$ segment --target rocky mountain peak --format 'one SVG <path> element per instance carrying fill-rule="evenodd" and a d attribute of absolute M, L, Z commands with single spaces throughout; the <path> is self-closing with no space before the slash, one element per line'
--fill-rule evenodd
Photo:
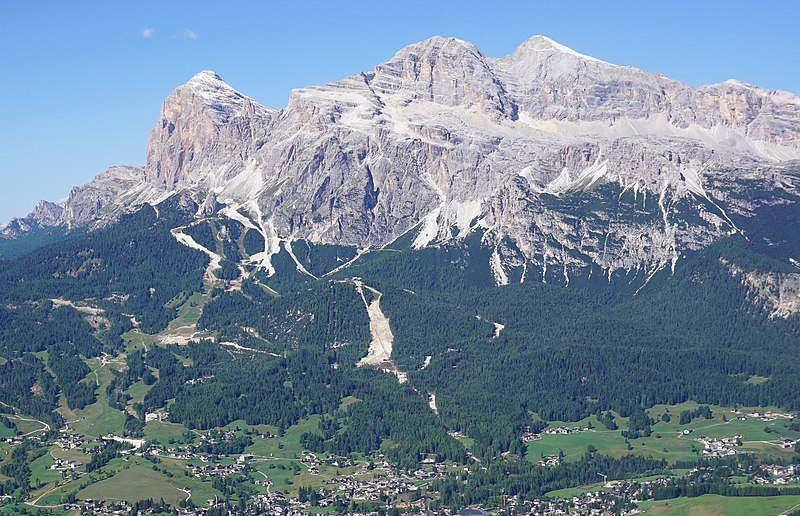
<path fill-rule="evenodd" d="M 528 87 L 534 83 L 578 80 L 582 81 L 602 79 L 611 75 L 625 73 L 625 71 L 643 73 L 641 71 L 612 64 L 578 52 L 545 36 L 536 35 L 523 42 L 509 55 L 489 60 L 493 67 L 511 86 Z"/>
<path fill-rule="evenodd" d="M 23 218 L 15 218 L 4 225 L 0 225 L 0 235 L 4 238 L 16 238 L 38 227 L 48 227 L 60 225 L 64 219 L 64 211 L 63 200 L 59 203 L 55 203 L 45 200 L 41 200 L 36 206 L 30 214 Z"/>
<path fill-rule="evenodd" d="M 513 103 L 491 69 L 484 54 L 473 44 L 459 39 L 435 36 L 403 48 L 388 62 L 376 66 L 369 82 L 370 87 L 380 96 L 392 96 L 403 102 L 424 101 L 446 106 L 463 106 L 469 108 L 477 108 L 488 114 L 502 117 L 511 115 Z"/>
<path fill-rule="evenodd" d="M 214 70 L 202 70 L 193 76 L 187 83 L 187 84 L 192 86 L 211 85 L 215 87 L 220 83 L 225 86 L 229 87 Z"/>
<path fill-rule="evenodd" d="M 410 44 L 404 47 L 397 52 L 392 60 L 399 58 L 404 60 L 409 56 L 415 56 L 436 60 L 442 55 L 448 55 L 452 56 L 463 54 L 475 56 L 481 59 L 485 56 L 474 44 L 455 37 L 445 37 L 436 35 L 421 41 Z"/>
<path fill-rule="evenodd" d="M 64 208 L 62 205 L 44 200 L 41 200 L 28 217 L 41 226 L 53 226 L 58 224 L 61 222 L 64 212 Z"/>
<path fill-rule="evenodd" d="M 198 73 L 185 84 L 175 89 L 163 103 L 160 114 L 160 120 L 152 131 L 147 150 L 146 180 L 158 188 L 166 190 L 174 189 L 178 185 L 192 183 L 189 171 L 190 166 L 197 166 L 199 157 L 226 159 L 235 148 L 243 144 L 246 148 L 262 138 L 275 113 L 237 91 L 226 83 L 214 71 L 206 70 Z"/>
<path fill-rule="evenodd" d="M 162 112 L 171 108 L 184 108 L 187 103 L 198 103 L 209 110 L 209 115 L 214 118 L 220 123 L 224 123 L 231 117 L 240 115 L 243 110 L 257 108 L 257 110 L 266 112 L 271 111 L 239 92 L 224 81 L 216 72 L 209 70 L 204 70 L 193 76 L 188 82 L 174 90 L 165 102 Z"/>
<path fill-rule="evenodd" d="M 561 56 L 562 59 L 566 58 L 605 64 L 609 66 L 616 66 L 587 55 L 582 54 L 543 35 L 534 35 L 519 45 L 511 55 L 516 59 L 521 59 L 525 57 L 532 59 L 536 58 L 541 59 L 543 55 L 556 56 Z"/>

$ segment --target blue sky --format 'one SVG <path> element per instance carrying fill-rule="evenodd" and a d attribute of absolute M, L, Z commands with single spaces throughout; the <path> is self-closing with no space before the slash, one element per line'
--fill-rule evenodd
<path fill-rule="evenodd" d="M 330 1 L 254 2 L 107 1 L 0 2 L 0 66 L 0 99 L 4 123 L 0 124 L 0 222 L 28 213 L 39 199 L 57 200 L 67 195 L 71 186 L 84 183 L 113 164 L 143 164 L 148 134 L 158 117 L 160 104 L 172 89 L 203 69 L 214 69 L 231 85 L 269 107 L 283 108 L 292 88 L 332 81 L 368 69 L 390 58 L 402 46 L 437 34 L 470 40 L 490 56 L 506 55 L 531 35 L 544 34 L 582 53 L 615 63 L 656 71 L 695 86 L 736 78 L 769 88 L 800 92 L 800 1 L 750 1 L 548 1 L 492 2 L 409 0 L 394 2 Z"/>

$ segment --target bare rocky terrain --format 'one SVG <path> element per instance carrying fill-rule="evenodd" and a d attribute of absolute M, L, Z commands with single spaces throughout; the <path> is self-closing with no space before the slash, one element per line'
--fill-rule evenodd
<path fill-rule="evenodd" d="M 645 278 L 674 267 L 685 253 L 701 249 L 725 235 L 748 232 L 748 223 L 758 224 L 759 210 L 797 205 L 800 146 L 800 98 L 790 93 L 765 89 L 733 80 L 696 89 L 659 74 L 604 62 L 578 53 L 542 36 L 532 37 L 507 56 L 491 58 L 470 43 L 454 38 L 434 37 L 401 49 L 393 58 L 369 71 L 330 84 L 294 90 L 285 109 L 270 109 L 230 87 L 214 72 L 202 71 L 167 97 L 149 141 L 145 167 L 113 167 L 85 186 L 76 187 L 64 203 L 42 202 L 28 217 L 13 220 L 2 232 L 11 239 L 39 226 L 98 227 L 144 202 L 155 205 L 178 192 L 195 202 L 199 216 L 217 213 L 250 223 L 266 238 L 260 264 L 272 273 L 271 259 L 286 242 L 298 240 L 378 249 L 411 231 L 417 248 L 457 241 L 478 230 L 485 245 L 493 249 L 490 264 L 497 284 L 558 276 L 566 285 L 575 274 L 635 272 Z M 797 278 L 773 277 L 778 292 Z M 775 314 L 782 315 L 795 304 L 783 302 Z"/>

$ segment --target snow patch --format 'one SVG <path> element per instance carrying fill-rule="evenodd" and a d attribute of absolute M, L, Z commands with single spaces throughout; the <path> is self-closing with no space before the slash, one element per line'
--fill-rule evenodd
<path fill-rule="evenodd" d="M 700 174 L 700 172 L 691 167 L 682 166 L 680 172 L 682 174 L 682 178 L 689 191 L 708 200 L 708 197 L 702 185 L 702 180 Z"/>
<path fill-rule="evenodd" d="M 541 35 L 532 36 L 529 41 L 540 42 L 545 43 L 553 49 L 565 54 L 587 61 L 613 66 L 618 66 L 584 54 L 582 54 L 566 46 L 555 41 L 548 37 Z M 537 51 L 546 51 L 545 49 Z M 526 46 L 524 42 L 522 46 Z"/>
<path fill-rule="evenodd" d="M 565 166 L 564 168 L 558 177 L 552 181 L 545 187 L 544 192 L 556 195 L 565 191 L 568 190 L 572 181 L 570 175 L 569 169 Z"/>
<path fill-rule="evenodd" d="M 481 211 L 482 201 L 478 201 L 462 202 L 453 201 L 448 204 L 447 211 L 449 215 L 454 211 L 454 217 L 455 225 L 459 231 L 457 238 L 465 238 L 472 229 L 471 222 L 481 215 Z"/>
<path fill-rule="evenodd" d="M 437 241 L 447 241 L 452 238 L 463 239 L 479 224 L 472 224 L 481 214 L 482 200 L 464 201 L 466 202 L 454 201 L 444 202 L 439 207 L 435 208 L 424 217 L 420 224 L 420 230 L 411 246 L 415 249 L 421 249 Z M 451 228 L 458 229 L 455 238 L 452 234 Z"/>
<path fill-rule="evenodd" d="M 494 333 L 493 338 L 498 338 L 505 327 L 505 325 L 495 322 L 493 322 L 494 328 Z"/>

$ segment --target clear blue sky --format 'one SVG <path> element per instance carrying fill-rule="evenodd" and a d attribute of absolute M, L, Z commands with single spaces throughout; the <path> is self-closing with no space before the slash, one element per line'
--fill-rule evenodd
<path fill-rule="evenodd" d="M 542 33 L 578 51 L 610 62 L 656 71 L 695 86 L 736 78 L 770 88 L 800 93 L 800 1 L 564 1 L 474 2 L 466 1 L 406 0 L 394 2 L 333 0 L 284 2 L 283 7 L 266 1 L 195 2 L 167 1 L 5 1 L 0 2 L 0 46 L 2 121 L 0 125 L 0 223 L 27 213 L 40 198 L 56 200 L 67 195 L 71 186 L 83 183 L 113 164 L 143 164 L 148 133 L 157 120 L 160 104 L 172 89 L 203 69 L 214 69 L 231 85 L 269 107 L 283 108 L 292 88 L 328 82 L 365 70 L 390 58 L 400 47 L 433 35 L 454 36 L 473 42 L 489 56 L 505 55 L 530 36 Z"/>

